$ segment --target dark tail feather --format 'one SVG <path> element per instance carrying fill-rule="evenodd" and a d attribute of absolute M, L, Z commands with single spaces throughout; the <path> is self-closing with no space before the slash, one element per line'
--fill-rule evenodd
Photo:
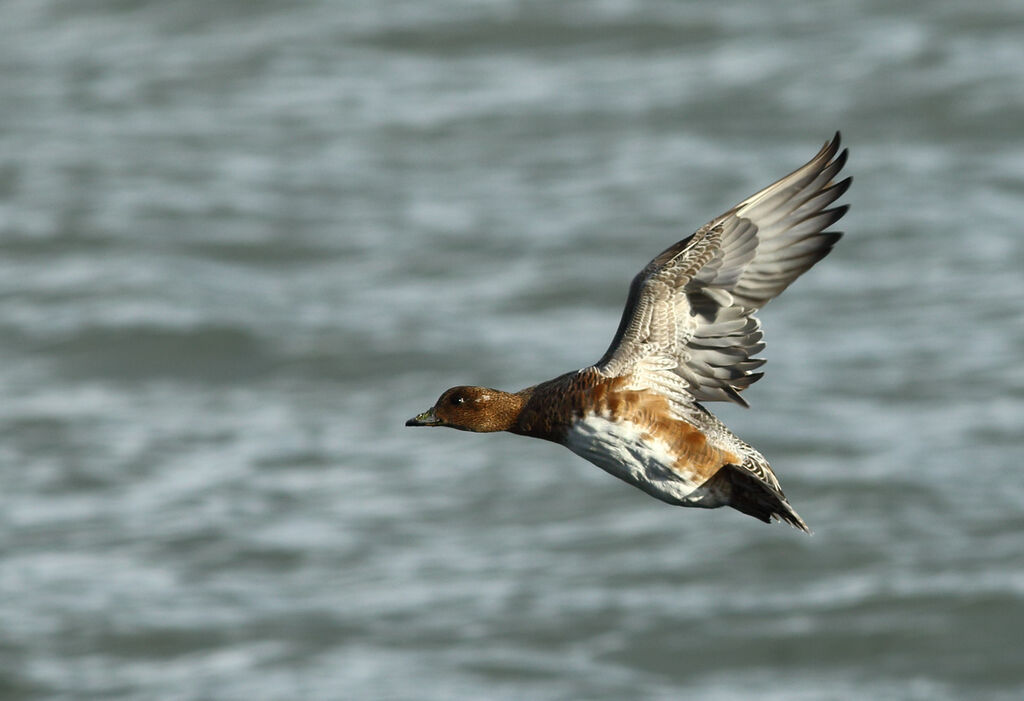
<path fill-rule="evenodd" d="M 784 495 L 742 468 L 728 463 L 720 469 L 713 479 L 722 479 L 729 484 L 729 498 L 728 505 L 741 512 L 759 519 L 767 523 L 774 519 L 781 520 L 810 535 L 812 533 L 804 521 L 789 504 Z"/>

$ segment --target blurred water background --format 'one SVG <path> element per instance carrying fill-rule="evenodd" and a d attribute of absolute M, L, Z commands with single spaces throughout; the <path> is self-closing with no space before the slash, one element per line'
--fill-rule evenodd
<path fill-rule="evenodd" d="M 1024 370 L 1024 4 L 1010 0 L 912 2 L 412 1 L 267 2 L 7 0 L 0 12 L 0 699 L 1020 699 L 1024 693 Z M 734 430 L 767 454 L 814 537 L 737 514 L 668 508 L 551 443 L 402 427 L 448 386 L 472 382 L 514 390 L 597 360 L 614 332 L 630 277 L 662 248 L 809 158 L 838 127 L 851 151 L 846 236 L 831 256 L 765 310 L 767 376 L 746 394 L 754 408 L 714 407 Z"/>

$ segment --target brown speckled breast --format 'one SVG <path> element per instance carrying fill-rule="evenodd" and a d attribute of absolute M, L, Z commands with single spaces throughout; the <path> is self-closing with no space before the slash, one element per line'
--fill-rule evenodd
<path fill-rule="evenodd" d="M 672 415 L 667 398 L 648 390 L 627 389 L 629 381 L 627 377 L 607 378 L 592 367 L 578 372 L 568 373 L 524 391 L 530 394 L 512 432 L 565 444 L 567 433 L 573 422 L 584 416 L 597 415 L 619 422 L 627 422 L 639 431 L 643 440 L 661 440 L 676 457 L 676 464 L 670 467 L 691 478 L 710 477 L 725 463 L 737 463 L 741 459 L 732 453 L 712 445 L 699 428 Z"/>

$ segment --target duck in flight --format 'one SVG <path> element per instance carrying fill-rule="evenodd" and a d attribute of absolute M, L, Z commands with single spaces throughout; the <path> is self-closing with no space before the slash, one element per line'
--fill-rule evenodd
<path fill-rule="evenodd" d="M 837 133 L 807 164 L 750 197 L 659 254 L 633 279 L 619 327 L 608 349 L 597 363 L 513 393 L 478 386 L 459 386 L 446 390 L 431 408 L 406 422 L 406 426 L 443 426 L 474 432 L 504 431 L 557 442 L 611 474 L 661 500 L 674 505 L 707 508 L 728 506 L 766 522 L 778 519 L 809 533 L 806 523 L 790 505 L 764 455 L 730 432 L 701 402 L 726 401 L 748 406 L 741 393 L 764 374 L 756 371 L 765 361 L 753 356 L 763 350 L 762 331 L 755 313 L 830 251 L 842 233 L 825 231 L 846 213 L 848 205 L 830 207 L 848 188 L 853 178 L 834 181 L 848 158 Z"/>

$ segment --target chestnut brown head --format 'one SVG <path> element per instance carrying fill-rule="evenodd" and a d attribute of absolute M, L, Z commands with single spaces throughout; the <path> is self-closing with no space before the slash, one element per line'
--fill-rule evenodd
<path fill-rule="evenodd" d="M 489 388 L 474 386 L 458 386 L 445 391 L 432 408 L 407 421 L 405 426 L 445 426 L 461 430 L 479 432 L 490 432 L 508 430 L 514 423 L 522 407 L 522 398 L 517 395 Z"/>

